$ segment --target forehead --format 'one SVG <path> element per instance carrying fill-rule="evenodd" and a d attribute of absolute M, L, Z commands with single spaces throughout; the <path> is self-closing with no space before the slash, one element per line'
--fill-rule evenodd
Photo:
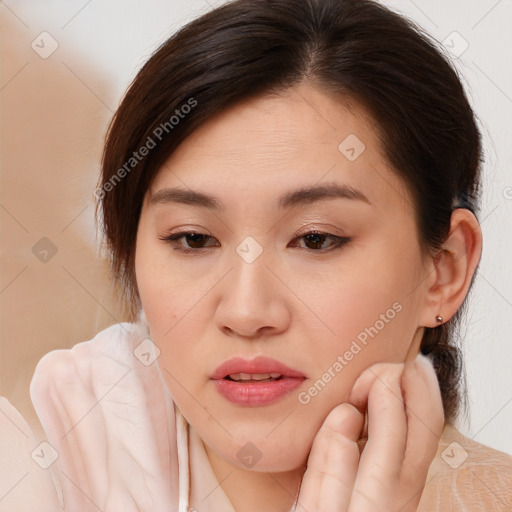
<path fill-rule="evenodd" d="M 229 196 L 240 199 L 253 197 L 273 199 L 293 187 L 334 182 L 362 190 L 374 205 L 386 208 L 401 201 L 410 202 L 405 185 L 386 160 L 374 119 L 360 106 L 337 99 L 308 84 L 302 84 L 277 94 L 266 95 L 236 104 L 206 122 L 195 131 L 177 148 L 157 174 L 150 189 L 150 196 L 164 187 L 177 186 L 193 189 L 208 190 L 229 202 Z"/>

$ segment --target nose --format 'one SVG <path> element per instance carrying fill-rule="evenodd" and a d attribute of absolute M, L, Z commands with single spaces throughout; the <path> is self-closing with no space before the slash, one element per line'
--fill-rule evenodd
<path fill-rule="evenodd" d="M 263 254 L 250 264 L 236 253 L 231 261 L 233 267 L 229 274 L 218 291 L 221 295 L 215 314 L 215 322 L 218 328 L 228 335 L 254 339 L 277 334 L 286 330 L 289 326 L 291 314 L 286 295 L 287 290 L 280 280 L 286 281 L 283 275 L 278 279 L 279 272 Z"/>

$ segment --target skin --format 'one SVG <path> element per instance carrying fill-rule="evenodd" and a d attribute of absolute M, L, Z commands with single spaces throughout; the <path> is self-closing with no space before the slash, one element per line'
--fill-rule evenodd
<path fill-rule="evenodd" d="M 159 363 L 176 404 L 203 441 L 213 470 L 237 512 L 289 511 L 302 478 L 298 511 L 397 510 L 409 500 L 403 511 L 415 510 L 443 427 L 443 415 L 438 383 L 430 363 L 417 356 L 424 326 L 434 327 L 439 313 L 446 321 L 455 313 L 465 297 L 481 252 L 481 234 L 476 218 L 467 210 L 456 210 L 452 216 L 452 229 L 443 249 L 438 255 L 421 253 L 414 216 L 414 206 L 407 188 L 384 156 L 373 119 L 359 105 L 336 100 L 311 83 L 303 83 L 279 94 L 266 95 L 231 107 L 196 130 L 178 148 L 159 171 L 145 197 L 138 227 L 135 262 L 137 285 L 153 340 L 161 351 Z M 211 373 L 224 361 L 237 354 L 249 359 L 260 354 L 278 359 L 307 377 L 300 387 L 276 403 L 259 407 L 236 406 L 221 397 L 210 380 Z M 345 184 L 362 191 L 371 203 L 345 198 L 330 198 L 282 210 L 276 205 L 280 195 L 300 187 L 329 183 Z M 359 334 L 380 320 L 395 303 L 402 307 L 367 343 L 308 403 L 300 403 L 298 393 L 307 391 L 350 347 Z M 225 210 L 174 202 L 151 203 L 153 195 L 169 186 L 215 195 Z M 235 248 L 248 236 L 254 237 L 264 252 L 250 264 L 240 257 Z M 352 133 L 365 144 L 365 150 L 352 162 L 337 147 Z M 253 467 L 246 467 L 236 453 L 249 442 L 256 446 L 261 457 Z M 303 237 L 315 230 L 351 239 L 338 249 L 333 239 Z M 171 233 L 191 231 L 211 236 L 198 239 L 187 237 L 171 243 L 163 239 Z"/>

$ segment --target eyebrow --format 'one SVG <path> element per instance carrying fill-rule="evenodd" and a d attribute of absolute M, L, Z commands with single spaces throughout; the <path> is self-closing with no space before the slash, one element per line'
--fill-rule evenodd
<path fill-rule="evenodd" d="M 278 200 L 278 206 L 282 209 L 288 209 L 300 205 L 310 204 L 319 201 L 329 199 L 344 199 L 360 201 L 371 205 L 371 203 L 366 195 L 361 191 L 351 186 L 335 183 L 327 183 L 327 184 L 303 187 L 283 194 Z M 152 205 L 172 203 L 179 203 L 203 207 L 219 211 L 225 211 L 223 203 L 213 196 L 201 192 L 177 188 L 165 188 L 154 193 L 151 197 L 150 202 Z"/>

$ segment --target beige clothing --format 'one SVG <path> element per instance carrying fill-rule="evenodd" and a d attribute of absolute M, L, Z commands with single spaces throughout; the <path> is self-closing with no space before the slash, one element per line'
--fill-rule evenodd
<path fill-rule="evenodd" d="M 476 442 L 465 436 L 452 426 L 447 425 L 444 430 L 435 459 L 430 467 L 426 485 L 423 493 L 418 512 L 441 511 L 439 512 L 494 511 L 512 512 L 512 456 Z"/>
<path fill-rule="evenodd" d="M 135 324 L 116 324 L 100 332 L 90 341 L 77 344 L 71 349 L 50 352 L 38 363 L 31 386 L 31 395 L 35 408 L 47 435 L 48 442 L 39 443 L 22 417 L 6 399 L 0 399 L 0 512 L 118 512 L 187 512 L 192 505 L 197 512 L 236 512 L 214 474 L 201 439 L 186 422 L 170 396 L 152 352 L 147 326 L 142 320 Z M 452 427 L 446 426 L 436 457 L 431 467 L 420 506 L 419 512 L 512 511 L 512 457 L 472 441 Z"/>

